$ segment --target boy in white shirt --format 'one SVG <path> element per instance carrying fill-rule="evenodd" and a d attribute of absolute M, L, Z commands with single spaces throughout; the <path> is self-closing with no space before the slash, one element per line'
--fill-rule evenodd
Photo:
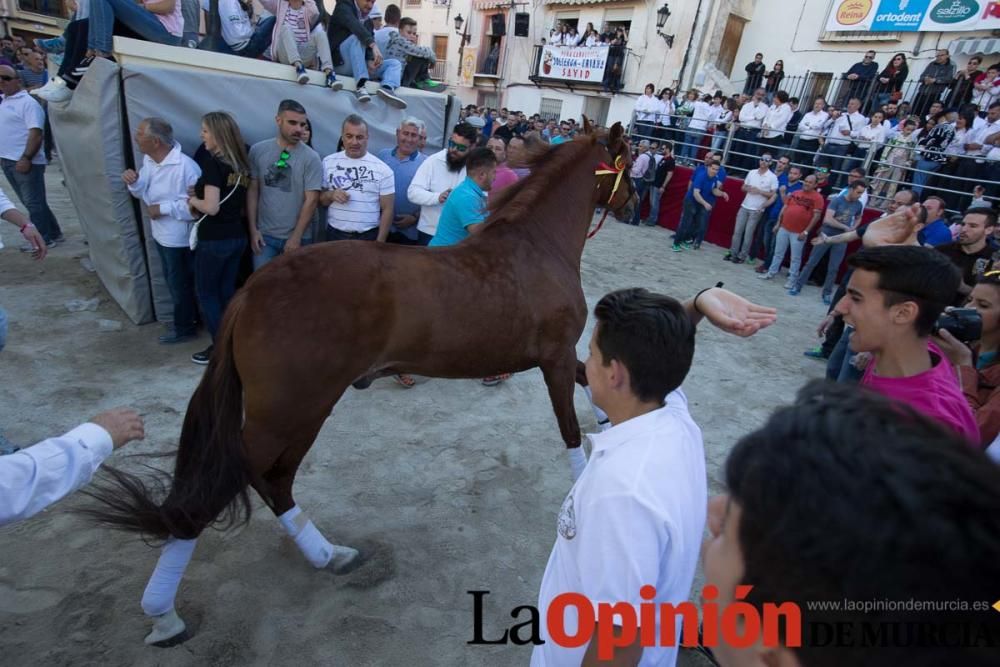
<path fill-rule="evenodd" d="M 598 321 L 591 340 L 586 375 L 595 405 L 604 410 L 615 427 L 591 437 L 592 455 L 563 504 L 557 523 L 557 539 L 542 579 L 538 605 L 543 643 L 535 646 L 531 660 L 532 667 L 592 665 L 610 635 L 618 638 L 613 664 L 673 665 L 676 660 L 681 624 L 673 641 L 662 641 L 658 620 L 654 645 L 641 645 L 639 604 L 677 604 L 688 599 L 699 555 L 705 520 L 706 476 L 701 432 L 688 413 L 686 396 L 679 390 L 693 360 L 695 328 L 702 315 L 724 330 L 746 337 L 774 321 L 774 309 L 762 308 L 720 288 L 705 290 L 686 303 L 638 288 L 616 291 L 603 297 L 594 310 Z M 597 604 L 623 603 L 635 611 L 634 622 L 619 619 L 607 628 L 607 618 L 593 625 L 589 644 L 569 648 L 555 643 L 548 622 L 548 610 L 556 596 L 572 592 L 587 597 L 589 605 L 566 608 L 561 629 L 571 638 L 578 633 L 578 612 L 593 615 Z"/>

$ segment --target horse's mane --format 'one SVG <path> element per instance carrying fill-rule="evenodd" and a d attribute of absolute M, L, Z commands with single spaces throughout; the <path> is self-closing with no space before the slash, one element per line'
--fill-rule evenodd
<path fill-rule="evenodd" d="M 566 176 L 570 169 L 583 158 L 583 154 L 591 150 L 594 145 L 589 138 L 564 143 L 535 156 L 530 162 L 531 172 L 529 176 L 506 188 L 491 199 L 488 207 L 490 215 L 487 221 L 491 224 L 503 220 L 518 219 L 530 211 L 541 197 L 552 192 L 554 184 Z"/>

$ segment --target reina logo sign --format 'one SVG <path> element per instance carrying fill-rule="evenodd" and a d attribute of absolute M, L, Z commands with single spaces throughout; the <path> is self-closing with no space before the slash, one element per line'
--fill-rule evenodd
<path fill-rule="evenodd" d="M 842 25 L 856 25 L 864 21 L 871 12 L 873 5 L 871 0 L 844 0 L 840 5 L 837 11 L 836 16 L 837 21 Z"/>
<path fill-rule="evenodd" d="M 959 23 L 977 15 L 979 11 L 979 4 L 974 0 L 943 0 L 931 10 L 930 15 L 931 22 L 946 24 Z"/>

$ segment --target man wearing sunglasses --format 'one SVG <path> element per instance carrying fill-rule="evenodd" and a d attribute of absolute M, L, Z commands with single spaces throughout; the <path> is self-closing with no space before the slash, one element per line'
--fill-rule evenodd
<path fill-rule="evenodd" d="M 477 132 L 473 126 L 463 122 L 455 126 L 446 148 L 428 157 L 417 170 L 407 190 L 407 196 L 410 201 L 421 206 L 420 216 L 418 222 L 418 245 L 427 245 L 436 232 L 444 203 L 453 189 L 466 178 L 465 166 L 469 151 L 475 144 Z"/>
<path fill-rule="evenodd" d="M 9 183 L 28 211 L 31 219 L 44 239 L 46 246 L 50 248 L 64 240 L 63 234 L 55 217 L 47 203 L 44 177 L 46 161 L 43 149 L 45 113 L 39 103 L 23 90 L 21 79 L 13 68 L 0 65 L 0 92 L 3 96 L 0 106 L 0 165 Z M 36 248 L 30 242 L 20 247 L 23 252 L 35 252 Z"/>
<path fill-rule="evenodd" d="M 247 211 L 255 271 L 283 252 L 294 250 L 312 241 L 308 233 L 318 202 L 323 183 L 323 169 L 319 155 L 301 140 L 308 120 L 304 107 L 294 100 L 283 100 L 279 106 L 276 122 L 279 136 L 256 143 L 250 150 L 251 180 L 247 195 Z"/>

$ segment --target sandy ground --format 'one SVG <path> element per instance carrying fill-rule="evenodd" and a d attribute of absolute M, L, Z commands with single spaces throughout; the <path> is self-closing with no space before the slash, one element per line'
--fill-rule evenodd
<path fill-rule="evenodd" d="M 178 594 L 178 608 L 195 637 L 172 649 L 145 648 L 141 639 L 149 629 L 138 602 L 158 554 L 136 538 L 92 526 L 67 510 L 82 499 L 71 499 L 22 524 L 0 530 L 0 661 L 5 665 L 235 665 L 262 664 L 389 665 L 527 665 L 530 646 L 467 646 L 472 636 L 472 590 L 488 590 L 484 623 L 488 639 L 501 634 L 515 605 L 536 604 L 538 587 L 555 535 L 556 513 L 570 486 L 569 468 L 540 373 L 532 370 L 494 389 L 472 381 L 431 380 L 407 391 L 387 379 L 344 397 L 299 471 L 297 500 L 332 541 L 380 545 L 380 561 L 374 576 L 341 579 L 312 570 L 258 499 L 251 524 L 235 532 L 204 534 Z M 0 256 L 0 301 L 13 321 L 7 347 L 0 356 L 0 426 L 14 442 L 30 443 L 64 431 L 105 408 L 128 403 L 146 414 L 148 438 L 111 458 L 129 466 L 123 455 L 169 452 L 175 445 L 185 406 L 203 370 L 187 359 L 207 341 L 170 348 L 157 345 L 158 325 L 134 327 L 80 262 L 88 253 L 57 169 L 49 170 L 50 199 L 70 241 L 39 263 L 16 251 L 17 233 L 7 224 Z M 774 407 L 789 402 L 805 380 L 821 374 L 823 367 L 800 353 L 815 342 L 814 328 L 824 312 L 817 289 L 809 286 L 798 299 L 786 296 L 779 281 L 757 281 L 751 269 L 721 261 L 722 250 L 708 245 L 701 252 L 670 253 L 667 230 L 628 227 L 611 221 L 585 248 L 583 280 L 589 305 L 614 288 L 642 286 L 683 298 L 720 280 L 750 298 L 780 308 L 779 323 L 747 341 L 701 326 L 695 365 L 685 385 L 696 421 L 703 427 L 711 491 L 720 490 L 720 467 L 737 438 L 761 424 Z M 585 431 L 596 425 L 583 393 L 577 392 L 577 408 Z M 100 297 L 97 311 L 68 312 L 67 301 Z M 101 319 L 122 322 L 122 331 L 101 331 Z M 684 650 L 679 665 L 707 664 Z M 577 350 L 584 355 L 592 321 Z"/>

